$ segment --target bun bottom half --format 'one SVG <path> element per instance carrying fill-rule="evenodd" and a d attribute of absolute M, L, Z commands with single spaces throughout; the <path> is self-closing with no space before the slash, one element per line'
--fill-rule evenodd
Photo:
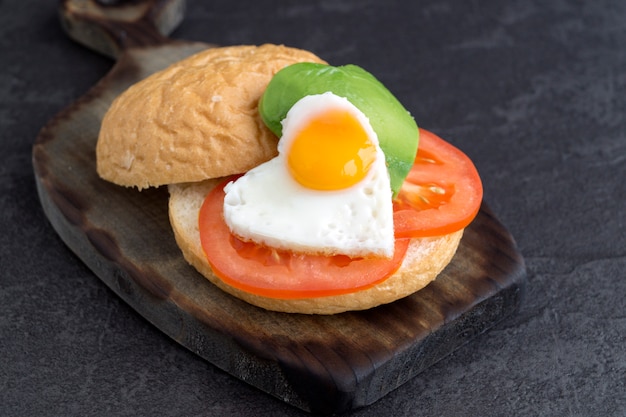
<path fill-rule="evenodd" d="M 269 310 L 292 313 L 313 314 L 334 314 L 347 311 L 367 309 L 398 300 L 416 292 L 428 285 L 448 264 L 455 254 L 463 234 L 462 230 L 443 236 L 412 239 L 406 256 L 400 268 L 389 278 L 369 288 L 346 294 L 320 297 L 293 299 L 282 299 L 266 297 L 246 292 L 227 284 L 214 274 L 205 256 L 201 245 L 198 224 L 198 214 L 205 197 L 221 180 L 216 179 L 193 183 L 172 184 L 167 187 L 170 193 L 169 206 L 169 216 L 176 240 L 186 261 L 218 288 L 253 305 Z"/>

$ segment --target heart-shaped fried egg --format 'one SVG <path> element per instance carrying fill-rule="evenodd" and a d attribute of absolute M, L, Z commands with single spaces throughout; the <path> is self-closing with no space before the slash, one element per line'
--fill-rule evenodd
<path fill-rule="evenodd" d="M 394 240 L 392 193 L 384 156 L 375 133 L 365 115 L 345 98 L 329 93 L 306 96 L 293 105 L 283 121 L 282 135 L 278 144 L 278 156 L 254 168 L 225 187 L 224 218 L 232 233 L 244 240 L 291 251 L 327 255 L 346 255 L 352 257 L 389 257 L 393 256 Z"/>

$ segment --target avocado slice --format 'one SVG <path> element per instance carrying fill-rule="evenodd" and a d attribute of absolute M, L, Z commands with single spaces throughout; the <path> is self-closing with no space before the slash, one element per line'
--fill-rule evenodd
<path fill-rule="evenodd" d="M 367 116 L 378 137 L 380 146 L 384 153 L 390 177 L 390 183 L 393 194 L 397 194 L 408 173 L 413 165 L 418 146 L 419 132 L 415 120 L 390 91 L 371 74 L 355 64 L 335 67 L 330 65 L 306 62 L 293 64 L 282 69 L 271 80 L 259 103 L 259 112 L 264 122 L 279 138 L 282 134 L 282 121 L 291 107 L 299 100 L 308 95 L 321 94 L 329 91 L 347 99 Z"/>

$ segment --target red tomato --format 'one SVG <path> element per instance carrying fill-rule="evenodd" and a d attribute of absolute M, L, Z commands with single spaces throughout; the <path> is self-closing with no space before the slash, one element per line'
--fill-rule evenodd
<path fill-rule="evenodd" d="M 405 255 L 410 239 L 396 239 L 394 257 L 390 259 L 359 258 L 354 259 L 341 255 L 328 257 L 292 253 L 242 241 L 231 234 L 223 219 L 222 211 L 224 194 L 223 189 L 225 182 L 209 193 L 202 206 L 199 215 L 200 236 L 203 249 L 215 274 L 226 283 L 244 291 L 264 296 L 286 299 L 291 298 L 308 298 L 342 294 L 364 289 L 384 280 L 398 269 Z"/>
<path fill-rule="evenodd" d="M 468 157 L 458 149 L 429 131 L 420 128 L 419 146 L 414 165 L 394 201 L 394 224 L 396 237 L 421 237 L 443 235 L 465 228 L 476 216 L 480 208 L 483 192 L 482 184 L 476 168 Z"/>
<path fill-rule="evenodd" d="M 223 219 L 222 211 L 224 194 L 223 189 L 228 180 L 218 186 L 207 195 L 199 214 L 199 223 L 201 243 L 210 265 L 217 276 L 229 285 L 244 291 L 268 297 L 283 298 L 308 298 L 343 294 L 365 289 L 383 281 L 397 270 L 401 264 L 411 238 L 441 235 L 451 233 L 467 226 L 477 214 L 482 200 L 482 184 L 473 163 L 459 150 L 428 131 L 420 129 L 419 148 L 414 165 L 394 202 L 394 224 L 396 237 L 394 257 L 390 260 L 366 258 L 353 259 L 340 255 L 329 257 L 297 254 L 242 241 L 231 234 Z"/>

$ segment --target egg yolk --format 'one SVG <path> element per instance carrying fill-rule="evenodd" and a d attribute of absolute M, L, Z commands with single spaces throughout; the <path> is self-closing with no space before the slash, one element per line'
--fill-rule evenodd
<path fill-rule="evenodd" d="M 305 125 L 297 134 L 288 151 L 287 162 L 290 173 L 300 184 L 308 188 L 319 190 L 337 190 L 349 187 L 357 183 L 363 179 L 376 158 L 376 148 L 359 121 L 351 114 L 344 110 L 333 109 L 318 114 Z"/>

